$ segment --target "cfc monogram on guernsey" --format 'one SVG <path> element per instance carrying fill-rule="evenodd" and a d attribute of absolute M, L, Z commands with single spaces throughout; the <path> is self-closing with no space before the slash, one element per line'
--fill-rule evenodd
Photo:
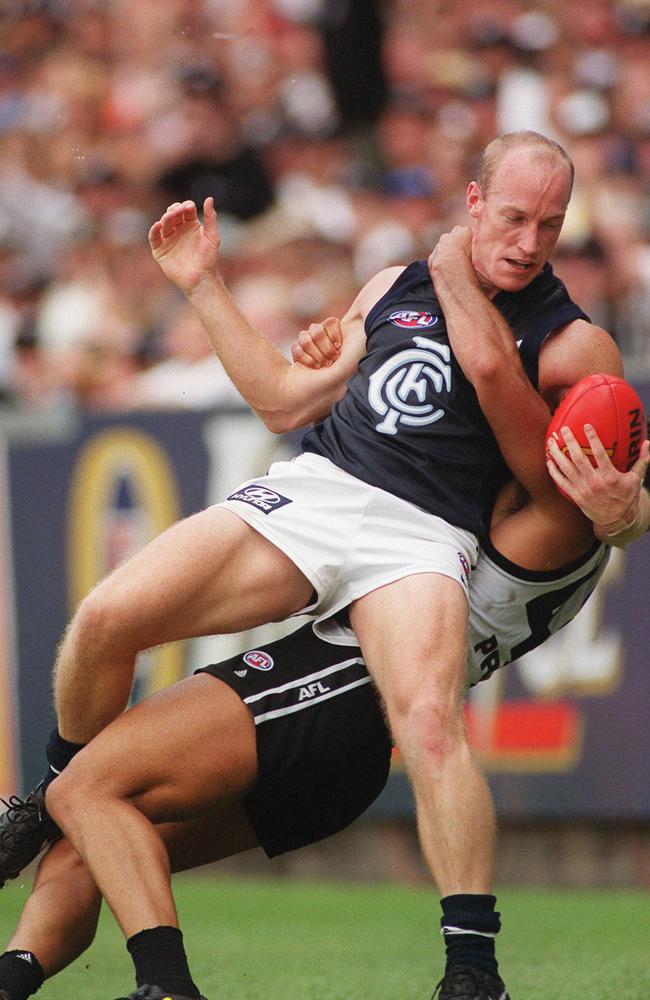
<path fill-rule="evenodd" d="M 366 354 L 330 416 L 305 434 L 304 449 L 324 456 L 350 474 L 445 519 L 448 523 L 483 536 L 497 491 L 509 475 L 475 393 L 455 359 L 447 335 L 445 320 L 431 282 L 426 261 L 412 262 L 366 316 Z M 576 318 L 588 318 L 570 298 L 564 286 L 548 264 L 530 286 L 517 293 L 499 292 L 492 301 L 507 320 L 518 344 L 522 363 L 533 385 L 537 386 L 538 357 L 542 344 L 553 330 Z"/>
<path fill-rule="evenodd" d="M 383 418 L 375 427 L 378 432 L 392 435 L 397 434 L 399 424 L 418 427 L 433 423 L 444 417 L 444 409 L 432 402 L 427 391 L 427 382 L 432 384 L 436 398 L 451 391 L 450 348 L 420 336 L 413 336 L 416 347 L 401 351 L 383 364 L 369 378 L 368 400 L 373 410 Z"/>

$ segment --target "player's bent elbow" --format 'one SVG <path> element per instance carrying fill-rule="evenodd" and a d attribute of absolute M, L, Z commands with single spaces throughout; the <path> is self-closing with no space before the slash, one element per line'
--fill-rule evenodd
<path fill-rule="evenodd" d="M 265 411 L 255 410 L 256 413 L 270 432 L 277 435 L 281 435 L 297 429 L 304 425 L 307 421 L 301 422 L 296 414 L 286 411 Z"/>
<path fill-rule="evenodd" d="M 267 430 L 274 434 L 280 434 L 284 433 L 289 429 L 285 424 L 280 415 L 274 412 L 268 412 L 255 409 L 255 413 L 262 421 Z"/>
<path fill-rule="evenodd" d="M 462 362 L 467 377 L 477 390 L 482 387 L 487 388 L 493 387 L 503 378 L 505 361 L 501 356 L 497 357 L 491 353 L 478 353 L 466 362 Z"/>
<path fill-rule="evenodd" d="M 256 411 L 269 431 L 278 435 L 302 429 L 323 418 L 324 415 L 321 410 L 317 410 L 313 407 L 296 406 L 280 410 L 266 411 Z"/>

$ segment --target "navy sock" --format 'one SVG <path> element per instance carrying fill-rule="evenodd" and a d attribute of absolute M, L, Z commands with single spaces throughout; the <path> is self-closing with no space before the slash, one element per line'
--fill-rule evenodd
<path fill-rule="evenodd" d="M 46 754 L 49 765 L 48 770 L 42 782 L 44 791 L 51 782 L 67 765 L 79 751 L 83 748 L 85 744 L 74 743 L 64 739 L 60 735 L 58 729 L 54 729 L 50 735 L 46 749 Z"/>
<path fill-rule="evenodd" d="M 0 988 L 7 992 L 11 1000 L 26 1000 L 39 990 L 44 980 L 44 973 L 36 957 L 29 951 L 12 950 L 0 955 Z"/>
<path fill-rule="evenodd" d="M 495 954 L 495 937 L 500 928 L 500 914 L 495 911 L 496 897 L 491 895 L 471 894 L 456 894 L 441 899 L 442 910 L 441 927 L 445 942 L 447 962 L 447 970 L 456 965 L 466 965 L 478 967 L 494 975 L 498 975 L 498 965 Z"/>
<path fill-rule="evenodd" d="M 183 944 L 182 933 L 179 929 L 169 926 L 161 926 L 144 930 L 127 939 L 127 947 L 135 965 L 137 988 L 146 984 L 156 985 L 167 991 L 198 999 L 200 994 L 191 977 Z"/>

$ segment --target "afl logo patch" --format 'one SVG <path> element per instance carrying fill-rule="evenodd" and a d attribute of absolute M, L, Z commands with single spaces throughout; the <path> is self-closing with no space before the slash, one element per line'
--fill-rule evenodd
<path fill-rule="evenodd" d="M 278 509 L 292 502 L 292 500 L 283 496 L 268 488 L 257 484 L 251 484 L 226 497 L 228 501 L 238 501 L 249 504 L 266 514 Z"/>
<path fill-rule="evenodd" d="M 430 328 L 437 324 L 439 318 L 428 312 L 401 310 L 391 314 L 388 319 L 394 325 L 407 330 Z"/>
<path fill-rule="evenodd" d="M 250 650 L 243 655 L 243 659 L 246 664 L 251 667 L 258 670 L 267 671 L 271 670 L 274 666 L 274 662 L 271 656 L 260 650 Z"/>
<path fill-rule="evenodd" d="M 466 581 L 470 580 L 469 579 L 470 573 L 470 567 L 466 556 L 462 553 L 458 551 L 458 555 L 463 575 Z"/>

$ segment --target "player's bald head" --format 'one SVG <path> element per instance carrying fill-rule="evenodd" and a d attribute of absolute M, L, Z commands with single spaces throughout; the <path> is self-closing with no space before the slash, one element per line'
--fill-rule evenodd
<path fill-rule="evenodd" d="M 481 157 L 476 178 L 484 198 L 488 194 L 494 177 L 499 167 L 512 151 L 525 150 L 531 159 L 565 166 L 567 173 L 567 193 L 570 197 L 574 178 L 574 166 L 572 160 L 560 144 L 539 133 L 529 130 L 524 130 L 501 135 L 488 144 Z"/>

